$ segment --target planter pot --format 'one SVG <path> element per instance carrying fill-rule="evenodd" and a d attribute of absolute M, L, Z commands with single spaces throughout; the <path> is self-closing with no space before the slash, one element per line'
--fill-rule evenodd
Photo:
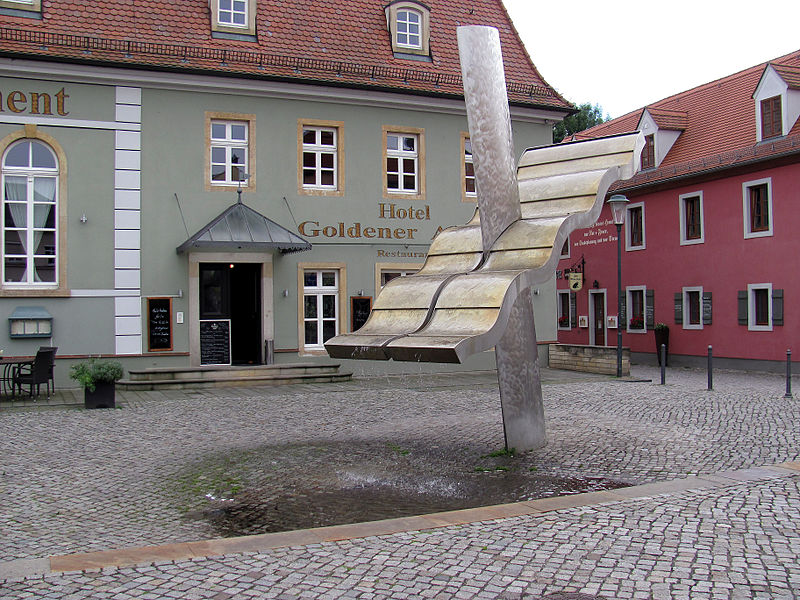
<path fill-rule="evenodd" d="M 95 392 L 89 391 L 86 387 L 84 390 L 85 408 L 89 409 L 102 408 L 115 408 L 115 382 L 97 382 Z"/>
<path fill-rule="evenodd" d="M 661 364 L 661 349 L 662 343 L 666 348 L 666 357 L 665 366 L 668 366 L 669 344 L 669 330 L 656 330 L 655 332 L 656 354 L 659 367 Z"/>

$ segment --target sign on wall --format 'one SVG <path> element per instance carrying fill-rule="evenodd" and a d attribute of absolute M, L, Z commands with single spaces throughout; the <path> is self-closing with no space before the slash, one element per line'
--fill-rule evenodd
<path fill-rule="evenodd" d="M 147 309 L 146 309 L 148 329 L 148 351 L 154 352 L 165 351 L 171 351 L 173 348 L 172 335 L 172 298 L 147 298 Z"/>

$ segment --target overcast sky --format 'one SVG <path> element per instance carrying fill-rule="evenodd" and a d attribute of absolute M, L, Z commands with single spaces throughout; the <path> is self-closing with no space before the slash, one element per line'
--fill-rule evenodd
<path fill-rule="evenodd" d="M 503 0 L 533 61 L 546 81 L 571 102 L 600 104 L 604 112 L 614 118 L 663 98 L 800 49 L 800 0 L 736 0 L 724 2 L 717 0 L 673 0 L 669 2 L 654 2 L 650 0 L 613 0 L 604 3 L 586 0 L 547 2 L 539 0 Z"/>

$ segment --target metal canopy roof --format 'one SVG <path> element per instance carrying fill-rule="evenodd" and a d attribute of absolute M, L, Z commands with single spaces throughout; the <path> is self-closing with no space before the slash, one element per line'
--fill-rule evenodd
<path fill-rule="evenodd" d="M 274 249 L 286 253 L 311 250 L 311 244 L 301 237 L 295 234 L 240 202 L 237 202 L 229 207 L 218 216 L 175 249 L 179 254 L 188 251 L 246 251 L 255 252 Z"/>

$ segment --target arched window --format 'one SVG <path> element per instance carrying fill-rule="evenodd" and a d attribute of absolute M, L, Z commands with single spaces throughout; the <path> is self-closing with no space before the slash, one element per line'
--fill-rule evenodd
<path fill-rule="evenodd" d="M 397 11 L 397 45 L 400 47 L 418 49 L 422 47 L 421 37 L 422 33 L 422 17 L 420 13 L 414 10 L 404 8 Z"/>
<path fill-rule="evenodd" d="M 58 229 L 58 185 L 59 167 L 55 153 L 49 146 L 39 140 L 26 138 L 11 144 L 2 159 L 3 219 L 3 281 L 6 287 L 17 286 L 51 287 L 58 284 Z"/>

